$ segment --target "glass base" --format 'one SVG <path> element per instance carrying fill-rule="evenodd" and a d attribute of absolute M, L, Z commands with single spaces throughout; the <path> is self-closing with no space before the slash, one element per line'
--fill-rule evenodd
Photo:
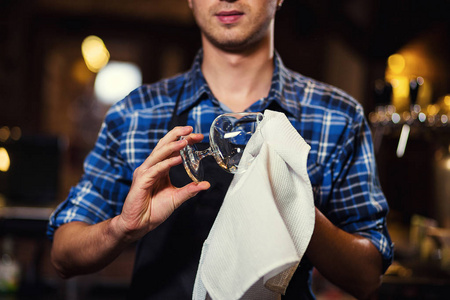
<path fill-rule="evenodd" d="M 197 154 L 197 150 L 195 145 L 189 145 L 180 151 L 180 155 L 181 155 L 184 167 L 187 173 L 192 180 L 197 183 L 203 180 L 204 174 L 203 170 L 200 166 L 200 163 L 201 159 Z"/>

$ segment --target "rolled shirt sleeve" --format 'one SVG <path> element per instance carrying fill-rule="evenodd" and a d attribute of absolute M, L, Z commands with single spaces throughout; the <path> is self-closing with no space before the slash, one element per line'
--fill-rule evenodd
<path fill-rule="evenodd" d="M 319 188 L 320 209 L 336 226 L 350 233 L 356 233 L 370 240 L 382 255 L 384 272 L 391 263 L 393 256 L 393 245 L 387 230 L 386 217 L 389 209 L 387 201 L 380 187 L 374 155 L 370 129 L 364 116 L 362 108 L 357 104 L 354 111 L 354 116 L 350 119 L 335 115 L 329 118 L 335 123 L 334 130 L 330 130 L 327 138 L 330 145 L 343 145 L 336 147 L 336 152 L 321 160 L 324 167 L 322 173 L 322 182 Z M 318 159 L 320 160 L 320 150 Z"/>
<path fill-rule="evenodd" d="M 113 217 L 121 212 L 124 200 L 129 190 L 132 178 L 132 168 L 126 163 L 121 154 L 121 130 L 125 125 L 122 107 L 123 103 L 118 103 L 110 109 L 101 128 L 95 145 L 93 149 L 88 155 L 84 163 L 84 173 L 81 179 L 77 185 L 72 187 L 66 200 L 61 203 L 51 215 L 47 229 L 47 235 L 51 240 L 56 229 L 63 224 L 74 221 L 81 221 L 90 224 L 94 224 L 108 219 Z"/>

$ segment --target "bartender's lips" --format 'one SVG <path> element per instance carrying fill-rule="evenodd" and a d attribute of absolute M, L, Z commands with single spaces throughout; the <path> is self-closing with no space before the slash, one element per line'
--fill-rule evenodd
<path fill-rule="evenodd" d="M 226 24 L 230 24 L 235 22 L 239 20 L 244 14 L 243 12 L 242 12 L 234 10 L 230 11 L 222 11 L 216 14 L 216 16 L 219 20 L 221 22 Z"/>

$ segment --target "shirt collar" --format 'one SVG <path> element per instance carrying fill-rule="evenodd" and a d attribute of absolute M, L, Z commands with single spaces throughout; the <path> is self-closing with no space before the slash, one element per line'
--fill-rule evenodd
<path fill-rule="evenodd" d="M 209 88 L 201 70 L 201 65 L 203 57 L 203 51 L 204 50 L 200 49 L 195 57 L 194 61 L 190 70 L 184 74 L 184 81 L 182 89 L 182 93 L 179 95 L 180 99 L 177 114 L 181 114 L 182 112 L 190 108 L 199 101 L 207 98 L 214 99 L 213 95 Z"/>
<path fill-rule="evenodd" d="M 252 105 L 252 110 L 255 105 L 255 110 L 262 111 L 268 107 L 273 101 L 277 102 L 282 109 L 286 112 L 296 117 L 300 116 L 300 101 L 296 98 L 299 96 L 295 90 L 294 92 L 294 81 L 292 77 L 292 71 L 286 68 L 280 56 L 276 50 L 274 53 L 274 74 L 273 72 L 271 87 L 268 96 L 264 98 Z"/>
<path fill-rule="evenodd" d="M 286 68 L 283 63 L 279 54 L 275 50 L 274 57 L 274 74 L 273 72 L 271 87 L 268 96 L 254 103 L 249 109 L 251 111 L 262 111 L 270 105 L 272 101 L 276 101 L 285 111 L 295 116 L 299 116 L 300 108 L 300 102 L 293 99 L 289 99 L 289 95 L 295 95 L 291 78 L 291 71 Z M 197 54 L 190 70 L 184 74 L 184 84 L 182 94 L 180 94 L 180 99 L 177 114 L 179 114 L 195 105 L 199 101 L 206 99 L 211 99 L 216 105 L 220 105 L 213 95 L 205 79 L 201 70 L 201 65 L 203 57 L 203 51 L 201 48 Z"/>

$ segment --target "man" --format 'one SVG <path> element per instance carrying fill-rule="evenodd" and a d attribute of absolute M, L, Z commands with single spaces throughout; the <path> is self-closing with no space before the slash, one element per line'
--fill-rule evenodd
<path fill-rule="evenodd" d="M 85 162 L 85 173 L 79 184 L 72 189 L 67 200 L 59 206 L 51 218 L 48 233 L 53 238 L 52 261 L 61 276 L 66 277 L 97 271 L 111 262 L 131 243 L 139 241 L 131 289 L 131 298 L 143 296 L 149 299 L 186 299 L 191 297 L 195 275 L 202 245 L 219 209 L 231 178 L 212 162 L 207 167 L 206 181 L 197 184 L 190 182 L 181 164 L 179 152 L 188 142 L 178 137 L 189 135 L 189 143 L 199 143 L 204 139 L 215 116 L 228 111 L 262 111 L 267 108 L 282 111 L 311 147 L 308 163 L 308 173 L 313 187 L 316 207 L 316 224 L 306 255 L 288 287 L 286 298 L 313 299 L 310 287 L 312 265 L 334 283 L 358 298 L 370 298 L 380 285 L 380 277 L 392 259 L 392 249 L 385 223 L 387 204 L 378 184 L 369 130 L 360 105 L 340 90 L 305 77 L 286 69 L 273 48 L 275 12 L 281 7 L 282 0 L 187 0 L 201 31 L 202 47 L 190 71 L 179 76 L 139 88 L 111 108 L 101 129 L 98 141 Z"/>

